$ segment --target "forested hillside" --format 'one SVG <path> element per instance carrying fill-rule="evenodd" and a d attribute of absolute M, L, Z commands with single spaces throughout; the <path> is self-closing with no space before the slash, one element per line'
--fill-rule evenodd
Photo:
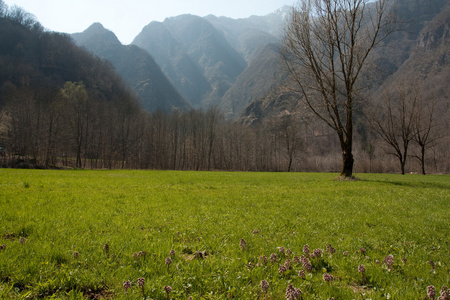
<path fill-rule="evenodd" d="M 14 166 L 34 165 L 47 166 L 55 166 L 62 157 L 72 156 L 74 160 L 73 166 L 82 166 L 82 157 L 94 156 L 109 147 L 118 147 L 114 140 L 118 138 L 120 128 L 125 125 L 126 116 L 141 110 L 135 97 L 108 61 L 100 59 L 76 46 L 68 35 L 45 31 L 39 23 L 31 15 L 19 8 L 9 9 L 0 1 L 0 96 L 0 137 L 1 155 L 9 160 L 3 164 Z"/>
<path fill-rule="evenodd" d="M 0 48 L 0 105 L 5 105 L 10 92 L 16 89 L 26 88 L 33 89 L 61 89 L 66 81 L 76 82 L 83 81 L 89 93 L 96 99 L 113 100 L 120 96 L 125 95 L 131 98 L 131 93 L 126 89 L 121 78 L 108 62 L 97 58 L 76 46 L 68 35 L 54 32 L 46 32 L 35 18 L 21 9 L 17 8 L 9 11 L 2 10 L 0 17 L 0 37 L 1 41 Z"/>

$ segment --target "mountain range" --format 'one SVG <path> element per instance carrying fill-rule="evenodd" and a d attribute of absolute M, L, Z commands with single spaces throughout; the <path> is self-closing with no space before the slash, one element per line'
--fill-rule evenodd
<path fill-rule="evenodd" d="M 70 35 L 75 43 L 103 60 L 110 63 L 139 100 L 142 107 L 149 111 L 163 110 L 167 111 L 186 110 L 191 108 L 204 109 L 214 105 L 222 110 L 227 117 L 240 120 L 249 124 L 275 114 L 296 109 L 299 97 L 286 89 L 286 73 L 283 69 L 279 54 L 281 34 L 291 8 L 284 7 L 270 14 L 240 19 L 233 19 L 224 17 L 184 15 L 168 18 L 162 22 L 152 22 L 145 26 L 130 45 L 122 45 L 113 32 L 96 22 L 83 32 Z M 368 84 L 371 93 L 378 94 L 402 80 L 415 80 L 427 93 L 447 98 L 450 91 L 447 82 L 449 78 L 449 0 L 395 0 L 393 4 L 402 28 L 385 40 L 383 45 L 373 51 L 370 72 L 378 75 L 378 80 Z M 3 31 L 9 41 L 15 40 L 5 27 Z M 67 79 L 84 77 L 59 75 Z M 27 53 L 28 60 L 38 54 Z M 41 63 L 39 72 L 46 72 Z M 29 52 L 31 47 L 20 50 Z M 61 65 L 69 63 L 61 59 Z M 3 73 L 10 68 L 6 64 Z M 55 49 L 50 52 L 58 53 Z"/>
<path fill-rule="evenodd" d="M 278 51 L 280 34 L 289 8 L 285 7 L 267 16 L 254 16 L 244 19 L 233 19 L 224 17 L 184 15 L 168 18 L 162 22 L 152 22 L 144 28 L 129 46 L 121 45 L 116 36 L 100 24 L 94 24 L 83 32 L 71 35 L 76 43 L 98 56 L 111 61 L 120 75 L 135 89 L 140 82 L 152 82 L 159 77 L 162 82 L 170 82 L 181 97 L 159 97 L 158 103 L 152 100 L 156 96 L 137 90 L 146 110 L 166 109 L 184 109 L 188 106 L 195 108 L 214 106 L 221 108 L 228 117 L 237 117 L 250 102 L 268 91 L 278 81 L 279 73 L 278 69 L 279 59 Z M 168 84 L 161 85 L 165 90 L 169 90 L 172 95 L 176 93 Z M 137 48 L 144 50 L 149 56 L 143 59 L 145 53 L 139 52 Z M 131 65 L 130 60 L 136 63 Z M 139 60 L 135 55 L 140 55 Z"/>
<path fill-rule="evenodd" d="M 119 73 L 139 95 L 145 108 L 151 111 L 158 109 L 171 110 L 176 109 L 218 107 L 230 118 L 242 118 L 243 122 L 250 123 L 267 115 L 295 108 L 298 97 L 287 91 L 282 86 L 286 77 L 279 55 L 280 40 L 287 15 L 291 12 L 289 7 L 283 7 L 269 15 L 235 19 L 210 15 L 205 17 L 190 15 L 182 15 L 168 18 L 162 22 L 152 22 L 145 26 L 129 46 L 121 45 L 116 36 L 99 24 L 94 24 L 84 32 L 72 35 L 76 43 L 97 55 L 110 61 Z M 448 60 L 445 54 L 449 52 L 448 39 L 448 10 L 449 4 L 447 0 L 435 0 L 431 2 L 423 0 L 396 0 L 393 4 L 401 29 L 387 39 L 384 44 L 373 52 L 372 63 L 377 70 L 380 79 L 371 88 L 371 92 L 378 93 L 397 80 L 410 74 L 421 75 L 426 89 L 432 86 L 442 94 L 448 95 L 447 85 L 443 83 L 443 77 L 448 77 Z M 433 48 L 431 41 L 440 44 Z M 286 99 L 291 99 L 289 106 Z M 438 70 L 435 64 L 440 64 Z"/>
<path fill-rule="evenodd" d="M 132 45 L 126 46 L 121 44 L 113 32 L 107 30 L 99 23 L 95 23 L 82 33 L 78 34 L 73 34 L 72 37 L 75 41 L 96 55 L 111 62 L 114 66 L 116 70 L 128 84 L 138 95 L 142 103 L 143 108 L 149 111 L 153 111 L 159 109 L 170 111 L 175 108 L 178 109 L 187 109 L 189 105 L 184 98 L 166 77 L 151 55 L 146 51 L 136 46 Z"/>

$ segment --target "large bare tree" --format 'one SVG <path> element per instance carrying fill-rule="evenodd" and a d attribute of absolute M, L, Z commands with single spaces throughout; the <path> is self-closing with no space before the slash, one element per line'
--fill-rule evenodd
<path fill-rule="evenodd" d="M 341 147 L 343 164 L 341 176 L 346 177 L 352 177 L 354 161 L 352 152 L 353 140 L 353 117 L 359 84 L 359 79 L 370 53 L 393 29 L 393 18 L 388 16 L 388 0 L 382 0 L 372 3 L 367 0 L 303 0 L 297 7 L 293 7 L 289 22 L 285 28 L 283 39 L 282 57 L 296 86 L 300 91 L 307 106 L 323 121 L 337 133 Z"/>

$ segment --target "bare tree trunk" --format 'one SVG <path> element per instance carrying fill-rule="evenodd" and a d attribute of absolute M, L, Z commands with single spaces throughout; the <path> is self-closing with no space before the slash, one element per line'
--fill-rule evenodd
<path fill-rule="evenodd" d="M 335 131 L 339 136 L 342 154 L 342 169 L 341 176 L 352 177 L 354 160 L 352 152 L 353 134 L 353 115 L 355 96 L 355 91 L 359 88 L 358 79 L 370 53 L 378 44 L 390 34 L 392 20 L 385 17 L 388 0 L 379 0 L 372 6 L 366 5 L 368 0 L 303 0 L 298 8 L 293 8 L 290 19 L 284 33 L 281 55 L 295 86 L 303 97 L 303 101 L 313 113 Z"/>
<path fill-rule="evenodd" d="M 341 172 L 341 176 L 348 177 L 352 177 L 353 172 L 354 160 L 351 149 L 352 145 L 348 144 L 343 146 L 344 148 L 342 156 L 343 163 L 343 167 Z"/>

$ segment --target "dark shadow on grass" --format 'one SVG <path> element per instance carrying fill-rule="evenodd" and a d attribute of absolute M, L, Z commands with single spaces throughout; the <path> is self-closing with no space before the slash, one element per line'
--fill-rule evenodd
<path fill-rule="evenodd" d="M 398 186 L 408 187 L 415 188 L 435 188 L 439 189 L 450 190 L 450 182 L 448 185 L 440 183 L 426 182 L 416 182 L 398 181 L 380 180 L 360 179 L 359 180 L 366 182 L 370 182 L 388 184 Z"/>

